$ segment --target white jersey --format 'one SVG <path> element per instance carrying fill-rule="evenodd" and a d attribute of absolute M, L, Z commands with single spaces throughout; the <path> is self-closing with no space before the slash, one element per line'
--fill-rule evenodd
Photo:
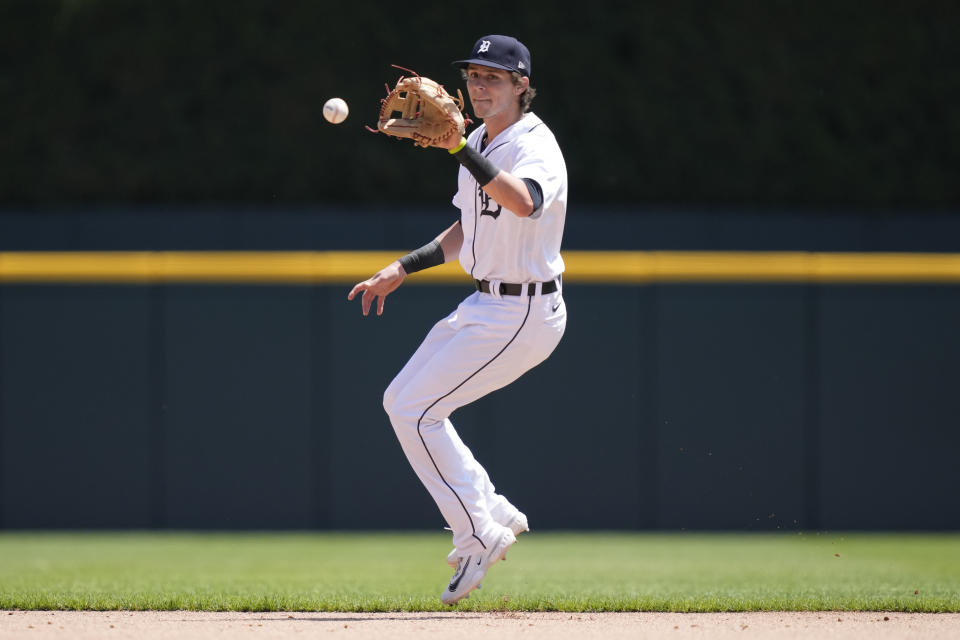
<path fill-rule="evenodd" d="M 499 168 L 521 179 L 530 178 L 539 184 L 543 193 L 543 205 L 529 217 L 520 217 L 504 208 L 483 191 L 466 168 L 459 168 L 458 190 L 453 199 L 453 205 L 460 209 L 464 239 L 459 258 L 462 268 L 475 279 L 512 283 L 545 282 L 554 279 L 564 271 L 564 264 L 560 252 L 567 201 L 567 177 L 564 159 L 554 136 L 544 122 L 533 113 L 528 113 L 486 144 L 481 154 Z M 469 135 L 467 143 L 479 151 L 486 127 L 482 124 Z"/>

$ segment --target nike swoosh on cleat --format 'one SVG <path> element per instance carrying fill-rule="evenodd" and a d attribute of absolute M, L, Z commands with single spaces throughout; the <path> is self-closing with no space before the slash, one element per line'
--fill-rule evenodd
<path fill-rule="evenodd" d="M 448 589 L 451 592 L 455 592 L 459 584 L 466 572 L 466 569 L 469 565 L 470 557 L 468 557 L 462 566 L 464 570 L 460 572 L 459 575 L 455 575 L 449 584 Z"/>

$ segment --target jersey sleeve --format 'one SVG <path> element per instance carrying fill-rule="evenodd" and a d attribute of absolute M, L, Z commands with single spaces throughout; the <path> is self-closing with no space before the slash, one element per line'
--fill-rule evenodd
<path fill-rule="evenodd" d="M 543 205 L 531 214 L 531 218 L 538 218 L 544 211 L 549 210 L 551 205 L 561 192 L 566 179 L 566 170 L 562 155 L 556 142 L 552 135 L 541 135 L 535 130 L 518 138 L 518 150 L 516 162 L 511 173 L 517 178 L 534 180 L 541 188 L 543 199 Z"/>

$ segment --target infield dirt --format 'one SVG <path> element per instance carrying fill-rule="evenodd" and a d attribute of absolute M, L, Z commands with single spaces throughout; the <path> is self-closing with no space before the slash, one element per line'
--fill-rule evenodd
<path fill-rule="evenodd" d="M 89 612 L 79 611 L 0 611 L 0 637 L 52 639 L 135 638 L 144 640 L 246 637 L 264 639 L 284 638 L 337 637 L 354 639 L 395 638 L 429 638 L 550 640 L 645 638 L 775 638 L 882 639 L 903 638 L 960 638 L 960 614 L 922 614 L 871 612 L 769 612 L 689 614 L 671 613 L 519 613 L 430 612 L 418 613 L 338 613 L 282 612 L 258 613 L 169 611 L 132 612 L 128 611 Z"/>

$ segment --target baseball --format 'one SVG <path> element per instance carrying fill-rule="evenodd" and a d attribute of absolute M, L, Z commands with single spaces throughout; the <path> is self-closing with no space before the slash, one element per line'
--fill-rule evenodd
<path fill-rule="evenodd" d="M 334 124 L 338 124 L 342 122 L 347 118 L 349 111 L 347 103 L 339 97 L 335 97 L 328 100 L 323 107 L 323 115 L 326 120 Z"/>

